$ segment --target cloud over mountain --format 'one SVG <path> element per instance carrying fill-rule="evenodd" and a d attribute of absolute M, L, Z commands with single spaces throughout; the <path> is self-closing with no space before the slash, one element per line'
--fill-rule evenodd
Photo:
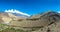
<path fill-rule="evenodd" d="M 22 12 L 17 10 L 12 9 L 10 10 L 5 10 L 5 12 L 14 13 L 18 13 L 23 15 L 30 16 L 29 14 L 25 13 Z"/>

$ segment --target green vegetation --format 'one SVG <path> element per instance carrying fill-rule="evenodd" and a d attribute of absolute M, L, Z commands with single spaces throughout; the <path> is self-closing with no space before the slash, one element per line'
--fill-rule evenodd
<path fill-rule="evenodd" d="M 5 24 L 0 24 L 0 31 L 5 29 L 9 27 Z"/>
<path fill-rule="evenodd" d="M 7 28 L 7 29 L 0 31 L 1 32 L 26 32 L 24 30 L 18 29 L 11 28 Z"/>
<path fill-rule="evenodd" d="M 0 24 L 0 32 L 26 32 L 24 30 L 20 29 L 16 29 L 12 27 L 7 26 L 9 25 L 4 24 Z"/>

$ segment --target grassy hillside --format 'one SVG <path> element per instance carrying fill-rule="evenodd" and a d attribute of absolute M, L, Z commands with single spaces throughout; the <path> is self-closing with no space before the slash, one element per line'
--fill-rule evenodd
<path fill-rule="evenodd" d="M 16 29 L 5 24 L 1 24 L 0 22 L 0 32 L 26 32 L 24 30 L 20 29 Z"/>
<path fill-rule="evenodd" d="M 5 29 L 1 31 L 0 32 L 26 32 L 24 30 L 18 29 L 10 28 L 6 28 L 8 29 Z"/>

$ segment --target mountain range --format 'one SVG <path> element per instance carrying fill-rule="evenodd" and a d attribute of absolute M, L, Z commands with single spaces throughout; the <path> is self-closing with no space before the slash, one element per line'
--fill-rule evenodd
<path fill-rule="evenodd" d="M 57 12 L 54 12 L 54 11 L 48 11 L 48 12 L 45 12 L 41 14 L 36 14 L 36 15 L 28 16 L 26 14 L 25 15 L 24 14 L 20 14 L 20 13 L 11 13 L 11 12 L 5 12 L 4 13 L 2 12 L 0 13 L 0 23 L 7 24 L 9 27 L 14 27 L 18 29 L 21 29 L 27 32 L 57 32 L 58 31 L 59 32 L 60 29 L 60 26 L 59 23 L 60 23 L 60 13 Z M 52 27 L 54 28 L 52 29 Z M 45 30 L 45 28 L 47 29 Z M 51 31 L 54 30 L 54 31 Z M 55 28 L 57 28 L 55 29 Z M 53 25 L 53 26 L 52 26 Z M 18 27 L 18 28 L 17 27 Z M 59 29 L 58 29 L 59 28 Z"/>

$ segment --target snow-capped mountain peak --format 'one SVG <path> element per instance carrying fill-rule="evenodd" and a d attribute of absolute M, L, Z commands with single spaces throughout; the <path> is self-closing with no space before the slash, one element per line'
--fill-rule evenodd
<path fill-rule="evenodd" d="M 5 10 L 5 12 L 12 13 L 16 13 L 27 16 L 31 16 L 29 14 L 25 13 L 22 12 L 17 10 L 12 9 L 10 10 Z"/>

